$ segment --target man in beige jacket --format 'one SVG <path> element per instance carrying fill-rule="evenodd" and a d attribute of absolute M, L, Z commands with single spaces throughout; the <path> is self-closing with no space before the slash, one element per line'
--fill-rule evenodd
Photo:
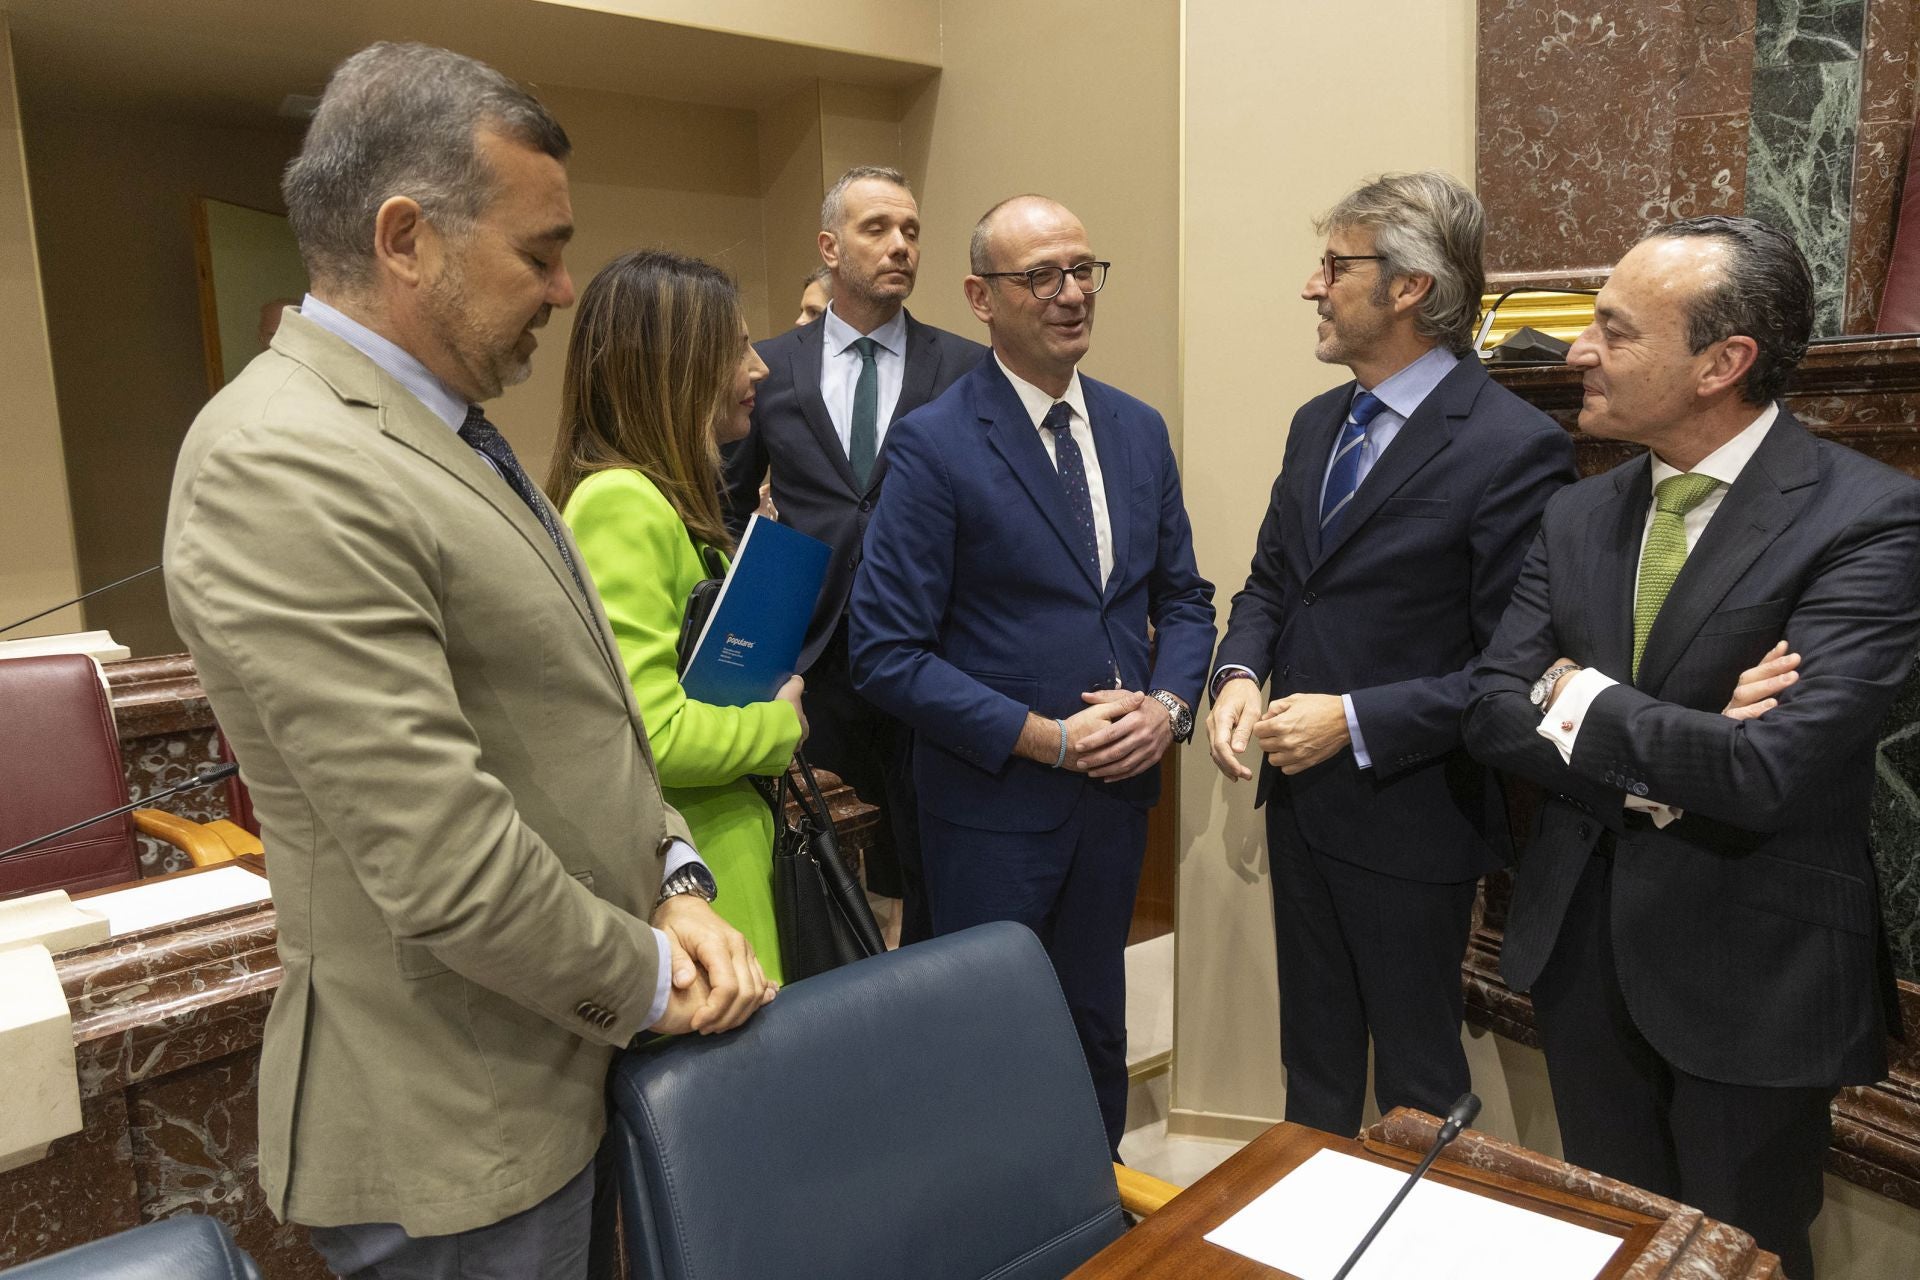
<path fill-rule="evenodd" d="M 170 606 L 251 791 L 267 851 L 285 973 L 266 1026 L 260 1089 L 261 1182 L 277 1215 L 315 1227 L 314 1242 L 337 1274 L 364 1277 L 578 1277 L 584 1274 L 595 1151 L 605 1125 L 603 1082 L 612 1052 L 642 1030 L 715 1032 L 737 1025 L 772 995 L 745 940 L 711 912 L 712 882 L 659 790 L 646 738 L 598 598 L 563 528 L 477 405 L 526 376 L 539 327 L 574 295 L 561 255 L 571 233 L 564 131 L 525 91 L 470 58 L 422 46 L 374 45 L 339 67 L 283 185 L 313 290 L 261 355 L 205 408 L 186 439 L 175 478 L 165 546 Z"/>

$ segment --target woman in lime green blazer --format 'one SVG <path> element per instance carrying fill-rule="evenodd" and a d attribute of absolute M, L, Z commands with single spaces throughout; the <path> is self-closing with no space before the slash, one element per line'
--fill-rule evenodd
<path fill-rule="evenodd" d="M 719 445 L 746 434 L 755 386 L 768 372 L 748 341 L 735 286 L 726 273 L 704 262 L 656 250 L 624 254 L 599 272 L 581 293 L 567 356 L 560 435 L 547 488 L 569 525 L 605 606 L 642 716 L 667 800 L 687 819 L 697 850 L 720 886 L 714 909 L 749 939 L 769 980 L 782 981 L 772 890 L 773 815 L 748 777 L 781 775 L 805 734 L 798 676 L 773 700 L 740 708 L 688 700 L 678 680 L 677 642 L 689 590 L 708 575 L 699 548 L 733 549 L 719 507 Z"/>

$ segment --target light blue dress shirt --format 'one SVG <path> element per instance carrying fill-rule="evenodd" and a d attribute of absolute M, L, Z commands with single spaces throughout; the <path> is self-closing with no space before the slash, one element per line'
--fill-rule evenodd
<path fill-rule="evenodd" d="M 1437 346 L 1384 380 L 1376 388 L 1359 387 L 1359 391 L 1371 391 L 1384 405 L 1367 426 L 1360 452 L 1359 484 L 1363 482 L 1418 407 L 1457 365 L 1461 357 Z M 1371 761 L 1350 693 L 1340 695 L 1356 762 L 1360 768 L 1371 768 Z M 1320 493 L 1322 506 L 1334 459 L 1331 449 L 1324 468 Z M 1235 663 L 1220 670 L 1253 673 Z"/>
<path fill-rule="evenodd" d="M 416 358 L 396 344 L 308 293 L 303 299 L 298 314 L 356 348 L 457 433 L 465 420 L 471 404 L 445 385 Z M 658 980 L 645 1025 L 652 1026 L 664 1015 L 671 993 L 671 950 L 666 934 L 654 928 L 658 953 Z M 663 881 L 688 863 L 699 860 L 696 851 L 686 841 L 674 840 L 666 852 Z"/>
<path fill-rule="evenodd" d="M 883 443 L 903 385 L 907 329 L 904 309 L 869 334 L 863 335 L 840 318 L 830 304 L 818 322 L 823 326 L 822 343 L 821 396 L 842 448 L 851 456 L 852 405 L 863 360 L 852 344 L 864 335 L 876 343 L 874 355 L 877 378 L 876 454 Z"/>

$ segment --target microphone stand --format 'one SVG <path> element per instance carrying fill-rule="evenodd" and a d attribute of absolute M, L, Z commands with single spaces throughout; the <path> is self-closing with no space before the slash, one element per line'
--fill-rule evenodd
<path fill-rule="evenodd" d="M 1461 1131 L 1476 1118 L 1481 1108 L 1481 1101 L 1474 1093 L 1468 1092 L 1456 1100 L 1433 1145 L 1335 1275 L 1332 1280 L 1344 1280 L 1416 1184 L 1425 1174 L 1441 1151 L 1455 1139 Z"/>
<path fill-rule="evenodd" d="M 198 789 L 229 778 L 239 771 L 236 763 L 224 763 L 216 765 L 202 765 L 192 779 L 65 827 L 39 836 L 0 852 L 1 861 L 63 836 L 99 822 L 126 814 L 134 810 L 185 792 Z"/>

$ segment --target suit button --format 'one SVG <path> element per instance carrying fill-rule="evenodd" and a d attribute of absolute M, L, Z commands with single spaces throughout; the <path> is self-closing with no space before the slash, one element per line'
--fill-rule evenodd
<path fill-rule="evenodd" d="M 1310 606 L 1314 604 L 1317 598 L 1316 594 L 1311 591 L 1305 591 L 1301 597 L 1301 603 L 1305 606 Z"/>
<path fill-rule="evenodd" d="M 583 1001 L 576 1006 L 574 1013 L 583 1020 L 592 1021 L 595 1010 L 591 1002 Z"/>
<path fill-rule="evenodd" d="M 1283 678 L 1289 676 L 1291 672 L 1291 664 L 1285 664 L 1279 670 L 1278 675 Z"/>
<path fill-rule="evenodd" d="M 1583 841 L 1589 838 L 1591 834 L 1591 826 L 1586 823 L 1582 823 L 1577 826 L 1576 831 L 1577 837 Z"/>
<path fill-rule="evenodd" d="M 871 512 L 873 504 L 871 499 L 863 499 L 859 505 L 860 512 Z"/>
<path fill-rule="evenodd" d="M 1631 788 L 1632 792 L 1638 797 L 1644 798 L 1649 794 L 1649 786 L 1643 782 L 1635 782 Z"/>

